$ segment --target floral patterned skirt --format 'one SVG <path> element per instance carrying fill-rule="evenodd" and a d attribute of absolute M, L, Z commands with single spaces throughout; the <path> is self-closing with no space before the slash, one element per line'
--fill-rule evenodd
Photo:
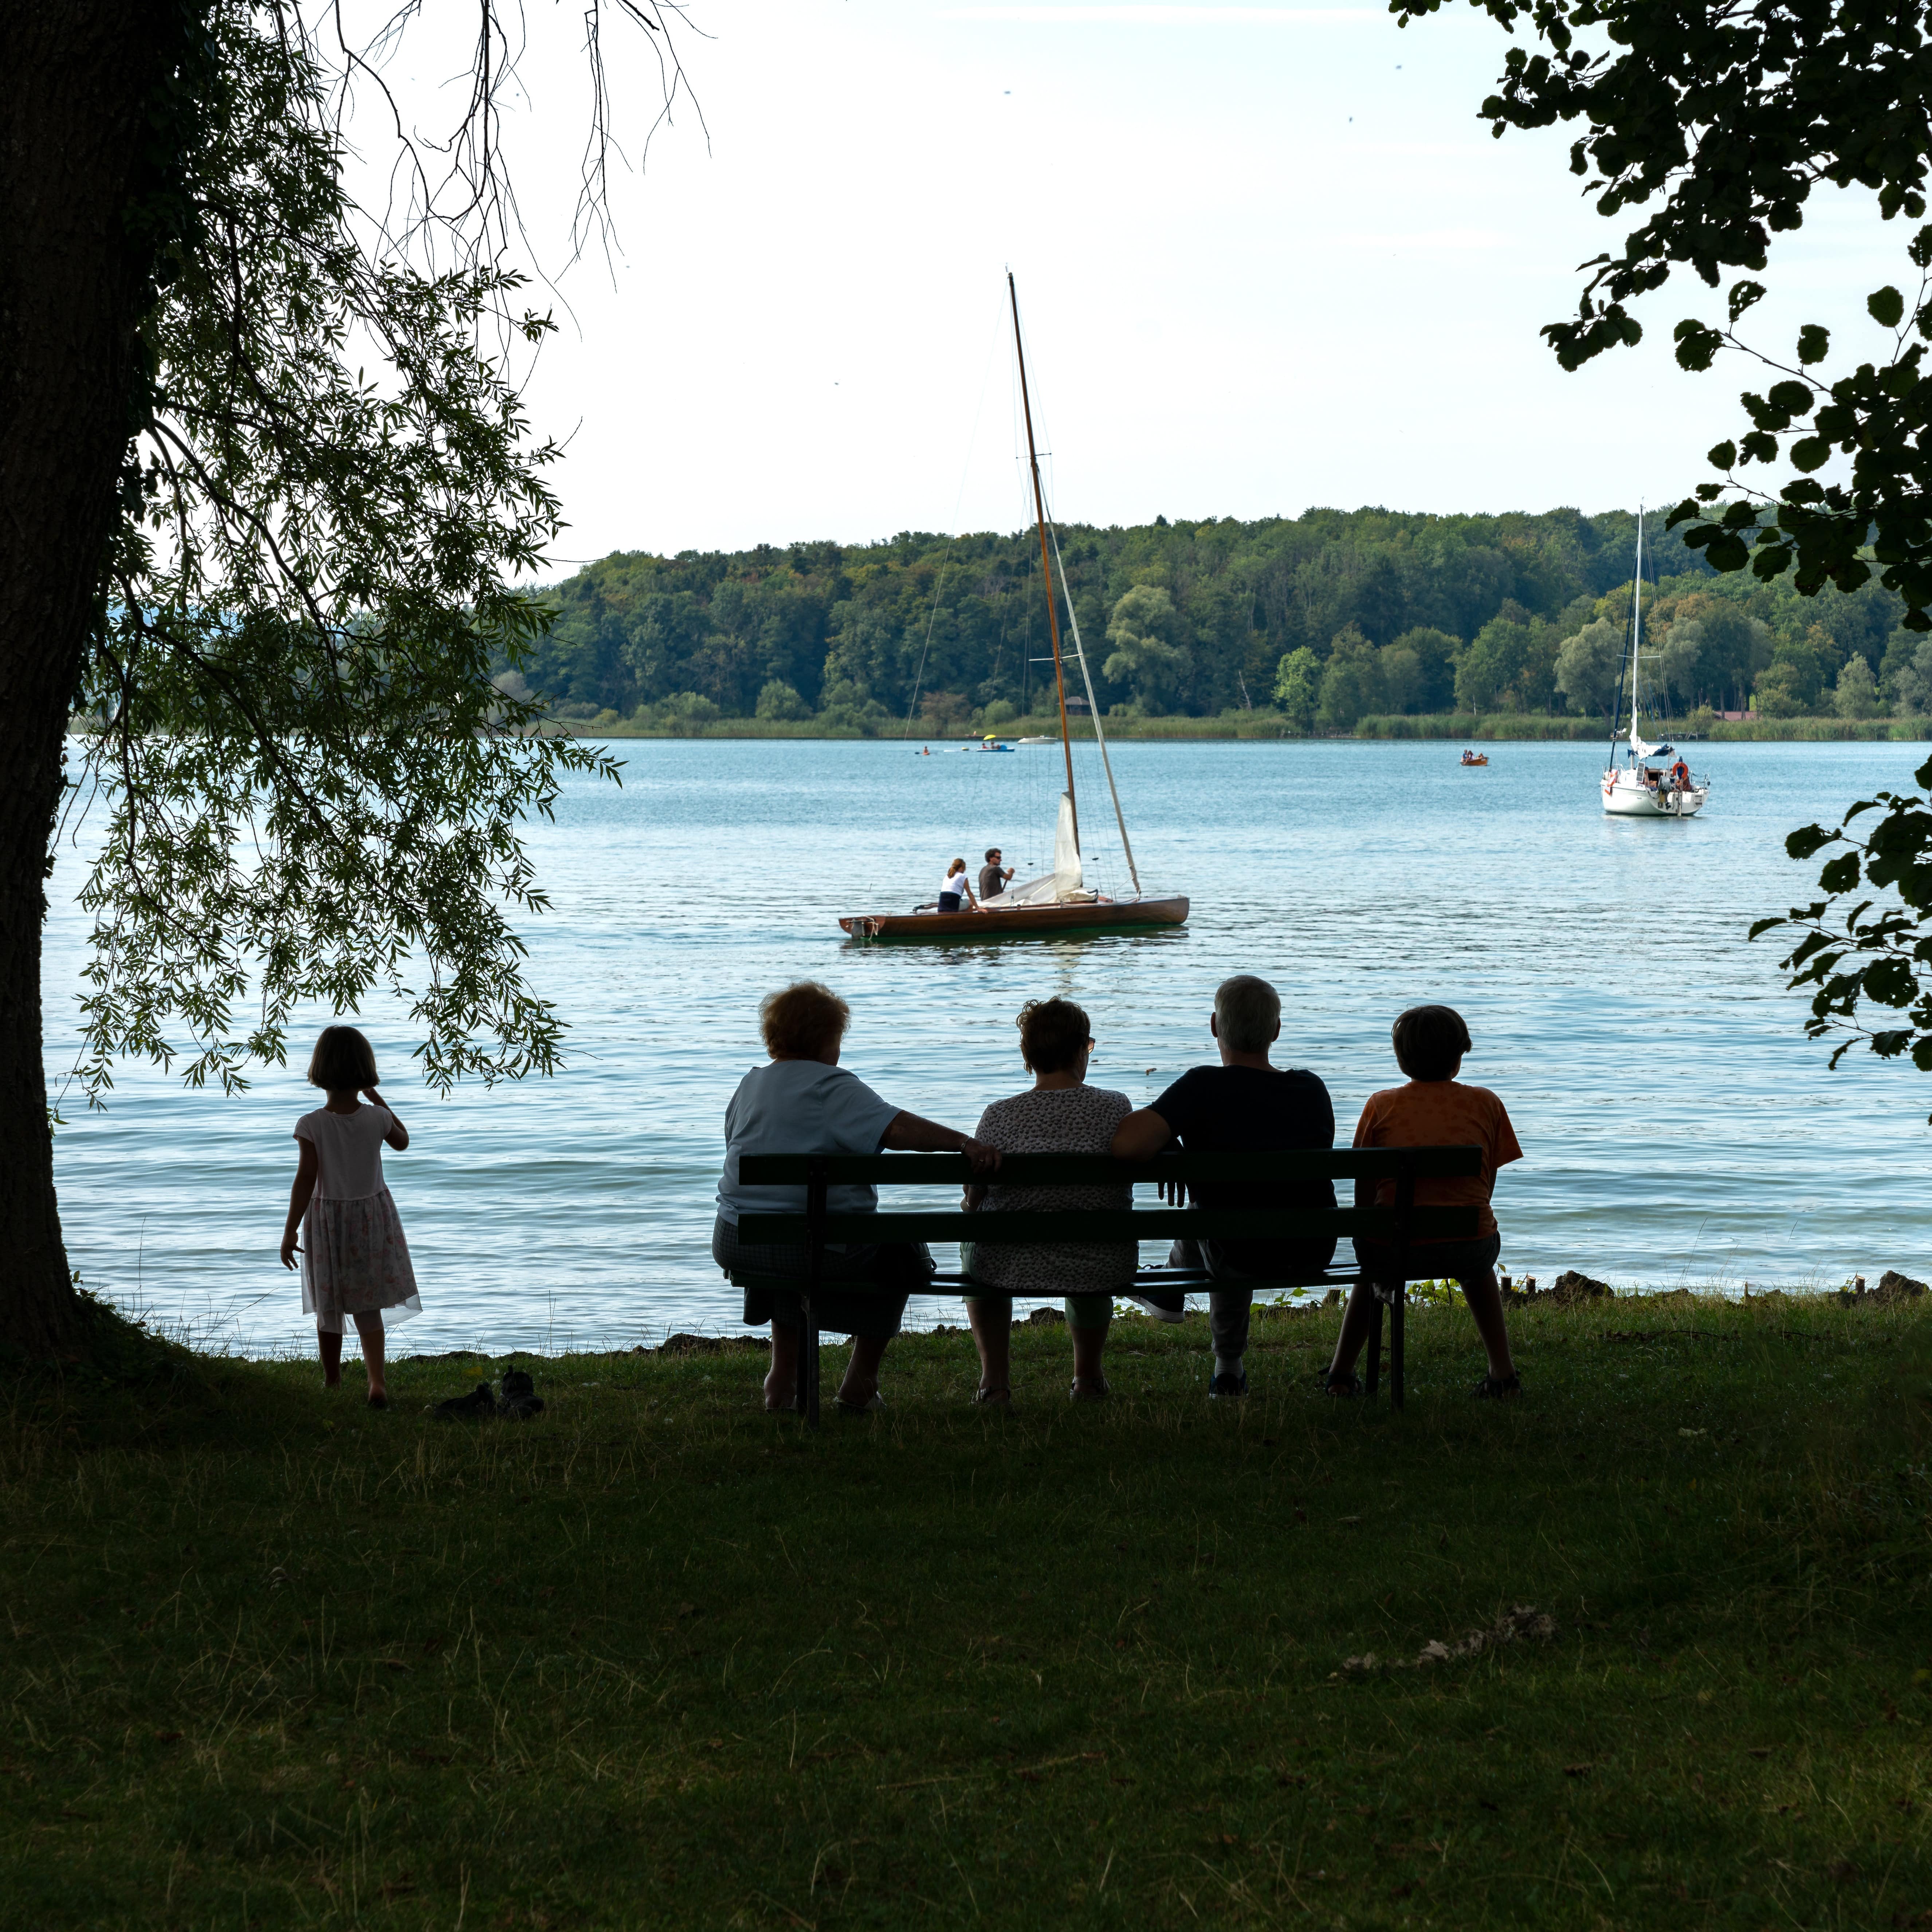
<path fill-rule="evenodd" d="M 321 1332 L 341 1334 L 347 1317 L 380 1310 L 394 1322 L 421 1312 L 421 1304 L 403 1229 L 392 1197 L 386 1188 L 372 1196 L 350 1199 L 312 1198 L 303 1222 L 303 1304 Z"/>

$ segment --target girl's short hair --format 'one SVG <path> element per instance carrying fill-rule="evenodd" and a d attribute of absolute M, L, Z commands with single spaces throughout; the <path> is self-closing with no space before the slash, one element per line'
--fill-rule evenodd
<path fill-rule="evenodd" d="M 1461 1014 L 1444 1005 L 1425 1005 L 1407 1010 L 1395 1020 L 1392 1029 L 1393 1049 L 1400 1068 L 1413 1080 L 1441 1081 L 1452 1078 L 1462 1058 L 1472 1050 L 1473 1042 Z"/>
<path fill-rule="evenodd" d="M 760 1007 L 760 1028 L 766 1051 L 774 1058 L 811 1058 L 842 1040 L 851 1020 L 850 1005 L 820 982 L 806 980 L 766 996 Z"/>
<path fill-rule="evenodd" d="M 306 1077 L 310 1084 L 333 1092 L 350 1091 L 378 1084 L 377 1064 L 370 1042 L 359 1030 L 344 1024 L 326 1027 L 317 1038 Z"/>
<path fill-rule="evenodd" d="M 1090 1041 L 1091 1030 L 1088 1014 L 1073 1002 L 1058 997 L 1026 1003 L 1017 1016 L 1024 1063 L 1035 1074 L 1057 1072 L 1073 1066 Z"/>

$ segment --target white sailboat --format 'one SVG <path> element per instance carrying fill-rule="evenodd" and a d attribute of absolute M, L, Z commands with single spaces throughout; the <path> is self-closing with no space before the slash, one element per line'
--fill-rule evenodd
<path fill-rule="evenodd" d="M 1631 650 L 1628 674 L 1631 708 L 1623 765 L 1617 764 L 1617 742 L 1624 734 L 1613 730 L 1610 758 L 1600 785 L 1604 811 L 1616 815 L 1678 818 L 1692 817 L 1707 802 L 1712 787 L 1708 776 L 1696 777 L 1670 742 L 1648 742 L 1640 734 L 1643 512 L 1640 508 L 1630 628 Z"/>

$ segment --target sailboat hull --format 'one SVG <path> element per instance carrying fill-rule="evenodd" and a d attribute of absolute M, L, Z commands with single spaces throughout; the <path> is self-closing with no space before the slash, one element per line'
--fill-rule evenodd
<path fill-rule="evenodd" d="M 1626 775 L 1619 773 L 1605 779 L 1601 788 L 1604 810 L 1610 814 L 1651 818 L 1682 818 L 1691 817 L 1701 810 L 1709 798 L 1709 786 L 1654 789 L 1630 782 Z"/>
<path fill-rule="evenodd" d="M 854 938 L 862 940 L 929 941 L 960 939 L 981 940 L 1150 926 L 1175 926 L 1186 922 L 1190 902 L 1186 896 L 1122 901 L 1103 899 L 1077 903 L 1024 905 L 978 912 L 857 914 L 839 917 L 839 927 Z"/>

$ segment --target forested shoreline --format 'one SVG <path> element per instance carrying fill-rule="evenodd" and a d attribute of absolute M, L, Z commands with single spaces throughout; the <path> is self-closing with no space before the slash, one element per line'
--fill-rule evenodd
<path fill-rule="evenodd" d="M 1270 734 L 1438 735 L 1421 721 L 1467 718 L 1486 735 L 1509 735 L 1511 719 L 1554 721 L 1535 735 L 1586 735 L 1614 709 L 1624 649 L 1636 520 L 1630 512 L 1436 516 L 1372 508 L 1248 522 L 1216 518 L 1060 532 L 1066 577 L 1100 708 L 1130 729 L 1168 722 L 1191 735 L 1214 720 Z M 555 722 L 576 732 L 704 734 L 761 726 L 774 735 L 869 736 L 908 728 L 937 736 L 1008 726 L 1047 712 L 1049 641 L 1036 540 L 1028 531 L 956 536 L 912 532 L 868 545 L 814 542 L 730 552 L 614 553 L 554 588 L 554 624 L 520 673 L 498 667 L 506 691 L 540 697 Z M 1717 574 L 1654 518 L 1646 524 L 1646 676 L 1687 724 L 1720 730 L 1722 713 L 1751 712 L 1767 727 L 1816 718 L 1865 728 L 1932 714 L 1932 643 L 1900 627 L 1898 601 L 1878 586 L 1801 598 L 1786 580 Z"/>

